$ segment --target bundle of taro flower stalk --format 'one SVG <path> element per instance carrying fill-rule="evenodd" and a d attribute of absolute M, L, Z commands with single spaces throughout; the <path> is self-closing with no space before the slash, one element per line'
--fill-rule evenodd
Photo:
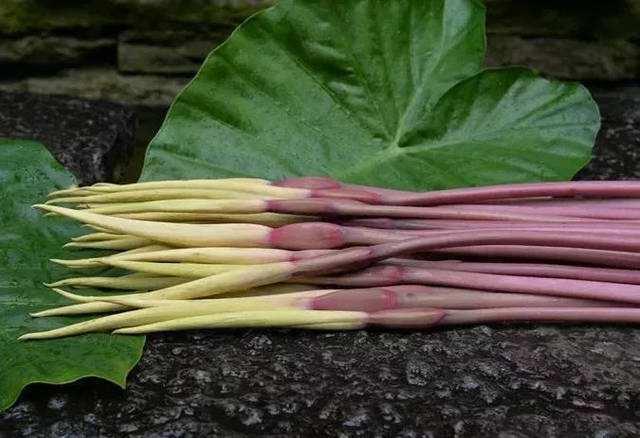
<path fill-rule="evenodd" d="M 640 185 L 640 181 L 594 181 L 518 184 L 445 190 L 417 193 L 346 184 L 326 178 L 305 177 L 275 182 L 248 178 L 146 182 L 126 185 L 100 184 L 57 191 L 38 209 L 85 223 L 92 231 L 65 246 L 120 251 L 108 256 L 52 261 L 83 272 L 112 266 L 130 272 L 121 276 L 91 276 L 90 272 L 48 285 L 74 303 L 66 306 L 42 311 L 33 316 L 97 314 L 96 318 L 46 332 L 26 334 L 21 339 L 41 339 L 99 331 L 132 334 L 203 328 L 256 327 L 286 327 L 333 330 L 374 326 L 421 329 L 436 326 L 513 321 L 640 323 Z M 100 291 L 96 296 L 77 293 L 88 287 Z"/>

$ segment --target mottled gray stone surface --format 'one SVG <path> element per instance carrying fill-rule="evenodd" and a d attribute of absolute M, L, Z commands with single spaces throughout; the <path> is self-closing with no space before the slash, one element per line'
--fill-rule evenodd
<path fill-rule="evenodd" d="M 99 58 L 109 57 L 110 53 L 115 51 L 117 42 L 115 38 L 80 38 L 65 36 L 32 36 L 17 38 L 0 38 L 0 66 L 6 67 L 11 64 L 17 64 L 22 68 L 40 66 L 52 66 L 56 68 L 61 68 L 65 66 L 89 63 L 93 60 L 97 62 Z"/>
<path fill-rule="evenodd" d="M 522 325 L 512 326 L 483 326 L 419 332 L 361 331 L 342 333 L 315 333 L 296 331 L 239 330 L 230 332 L 199 332 L 150 336 L 142 361 L 132 372 L 126 392 L 103 381 L 89 379 L 66 386 L 31 385 L 14 407 L 0 415 L 0 436 L 224 436 L 465 437 L 634 437 L 640 435 L 640 330 L 632 327 L 604 325 L 578 326 Z M 586 178 L 624 178 L 638 176 L 640 139 L 640 96 L 635 88 L 597 92 L 605 122 L 597 146 L 597 157 L 581 175 Z"/>
<path fill-rule="evenodd" d="M 88 0 L 81 2 L 74 0 L 41 1 L 1 0 L 0 5 L 0 89 L 45 94 L 49 93 L 64 94 L 85 98 L 99 98 L 140 106 L 168 105 L 185 83 L 196 71 L 207 53 L 228 36 L 234 27 L 251 14 L 274 3 L 274 0 Z M 526 64 L 554 77 L 607 81 L 640 78 L 640 0 L 563 0 L 485 0 L 487 10 L 488 60 L 490 65 Z"/>
<path fill-rule="evenodd" d="M 501 66 L 520 65 L 535 69 L 549 76 L 557 78 L 580 80 L 594 80 L 606 78 L 608 80 L 626 80 L 640 77 L 640 45 L 632 42 L 623 40 L 604 41 L 591 41 L 566 38 L 532 37 L 528 38 L 514 35 L 488 35 L 487 62 L 488 66 Z"/>
<path fill-rule="evenodd" d="M 55 158 L 69 169 L 80 183 L 87 184 L 99 181 L 118 180 L 122 174 L 132 153 L 136 122 L 133 112 L 120 104 L 107 102 L 89 101 L 64 97 L 42 96 L 23 93 L 0 93 L 0 137 L 33 139 L 41 142 L 51 151 Z"/>
<path fill-rule="evenodd" d="M 595 148 L 594 159 L 578 174 L 581 179 L 640 179 L 640 83 L 634 86 L 614 87 L 591 87 L 592 93 L 599 105 L 602 119 L 602 125 Z"/>
<path fill-rule="evenodd" d="M 0 91 L 15 92 L 26 92 L 36 94 L 61 94 L 88 99 L 103 99 L 127 104 L 147 107 L 168 106 L 183 87 L 188 83 L 189 79 L 185 77 L 165 77 L 158 75 L 139 75 L 129 76 L 119 73 L 115 69 L 107 67 L 92 67 L 90 68 L 74 68 L 62 70 L 55 75 L 45 77 L 37 76 L 21 79 L 0 80 Z"/>
<path fill-rule="evenodd" d="M 134 435 L 201 436 L 338 436 L 473 437 L 480 436 L 521 437 L 628 437 L 640 435 L 640 331 L 631 327 L 523 326 L 511 327 L 476 327 L 417 333 L 387 332 L 315 333 L 245 330 L 226 333 L 200 333 L 151 336 L 143 360 L 133 373 L 127 391 L 93 380 L 59 388 L 34 385 L 2 419 L 0 429 L 14 435 L 44 434 L 56 436 Z"/>
<path fill-rule="evenodd" d="M 201 33 L 190 31 L 134 31 L 124 32 L 119 36 L 118 53 L 118 70 L 122 72 L 152 74 L 181 75 L 191 75 L 197 71 L 206 55 L 226 38 L 234 30 L 232 26 L 221 26 L 216 32 Z"/>
<path fill-rule="evenodd" d="M 222 23 L 227 24 L 236 24 L 255 11 L 272 2 L 271 0 L 87 0 L 80 2 L 76 0 L 57 0 L 53 1 L 31 0 L 1 0 L 0 5 L 0 35 L 18 36 L 30 33 L 61 32 L 76 31 L 82 35 L 87 31 L 109 32 L 127 27 L 141 29 L 156 29 L 179 28 L 195 26 L 205 27 Z"/>

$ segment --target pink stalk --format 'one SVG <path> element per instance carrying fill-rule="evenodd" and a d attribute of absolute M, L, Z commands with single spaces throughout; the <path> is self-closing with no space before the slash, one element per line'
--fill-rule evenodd
<path fill-rule="evenodd" d="M 280 186 L 319 189 L 355 189 L 364 191 L 378 196 L 378 203 L 390 205 L 415 205 L 424 206 L 444 204 L 458 204 L 478 202 L 489 200 L 518 198 L 549 197 L 624 198 L 640 198 L 640 182 L 634 181 L 583 181 L 509 184 L 480 187 L 440 190 L 419 193 L 342 183 L 328 178 L 312 178 L 302 178 L 288 179 L 273 184 Z"/>
<path fill-rule="evenodd" d="M 328 188 L 324 189 L 320 188 L 318 189 L 310 190 L 308 197 L 313 198 L 343 199 L 375 204 L 379 202 L 379 196 L 374 192 L 367 190 L 363 190 L 356 188 L 346 188 L 334 189 Z"/>
<path fill-rule="evenodd" d="M 450 205 L 447 207 L 454 210 L 492 213 L 501 214 L 536 215 L 547 215 L 569 217 L 577 217 L 595 219 L 618 220 L 636 220 L 640 219 L 640 210 L 629 208 L 623 208 L 608 206 L 577 206 L 559 205 L 551 206 L 544 203 L 540 203 L 534 206 L 522 205 L 494 205 L 480 204 Z"/>
<path fill-rule="evenodd" d="M 450 229 L 389 229 L 359 226 L 341 226 L 337 229 L 344 235 L 348 242 L 355 241 L 360 241 L 372 243 L 388 241 L 393 241 L 409 239 L 414 236 L 433 237 L 480 230 L 491 231 L 534 231 L 557 232 L 565 233 L 569 231 L 573 233 L 605 236 L 609 236 L 618 234 L 625 237 L 634 236 L 640 237 L 640 228 L 634 229 L 618 229 L 612 226 L 609 228 L 594 228 L 587 226 L 565 226 L 546 224 L 546 227 L 526 226 L 501 226 L 480 228 L 476 228 L 472 225 L 466 228 Z M 322 223 L 324 227 L 328 223 Z M 495 221 L 499 224 L 501 221 Z"/>
<path fill-rule="evenodd" d="M 546 231 L 491 230 L 469 231 L 456 230 L 442 231 L 417 231 L 407 232 L 366 228 L 344 227 L 334 224 L 319 222 L 307 222 L 287 225 L 270 231 L 266 240 L 266 245 L 273 248 L 290 249 L 330 249 L 349 245 L 376 244 L 387 242 L 415 242 L 419 245 L 423 242 L 427 244 L 430 239 L 449 239 L 454 242 L 458 239 L 463 242 L 478 235 L 489 236 L 492 242 L 504 243 L 506 239 L 513 239 L 525 245 L 558 246 L 625 251 L 640 251 L 640 238 L 635 238 L 628 236 L 609 236 L 603 233 L 586 232 Z M 445 247 L 457 246 L 452 243 Z"/>
<path fill-rule="evenodd" d="M 391 309 L 414 308 L 426 307 L 431 308 L 466 309 L 505 307 L 590 307 L 617 306 L 617 303 L 604 303 L 600 301 L 525 294 L 517 294 L 437 287 L 430 287 L 419 285 L 404 285 L 398 286 L 340 290 L 320 295 L 309 300 L 307 307 L 320 310 L 346 310 L 372 312 Z"/>
<path fill-rule="evenodd" d="M 525 321 L 536 322 L 602 322 L 625 323 L 640 323 L 640 309 L 636 308 L 582 307 L 552 308 L 509 308 L 465 310 L 447 310 L 445 315 L 439 324 L 443 325 L 474 324 L 492 322 L 521 322 Z"/>
<path fill-rule="evenodd" d="M 538 277 L 560 278 L 640 285 L 640 271 L 634 270 L 615 269 L 562 265 L 515 263 L 481 263 L 454 261 L 432 261 L 396 258 L 385 260 L 385 264 L 415 267 L 423 269 L 439 269 L 470 272 Z"/>
<path fill-rule="evenodd" d="M 640 254 L 632 252 L 598 250 L 578 248 L 533 246 L 523 245 L 519 246 L 511 245 L 487 245 L 485 246 L 470 246 L 444 249 L 433 251 L 433 254 L 451 257 L 470 257 L 482 259 L 521 259 L 526 261 L 535 260 L 557 261 L 563 263 L 591 264 L 615 268 L 630 269 L 640 269 Z"/>
<path fill-rule="evenodd" d="M 636 285 L 568 279 L 489 274 L 470 272 L 381 265 L 348 274 L 322 277 L 301 277 L 294 280 L 301 283 L 355 287 L 376 287 L 403 284 L 437 285 L 482 290 L 492 290 L 501 292 L 552 295 L 573 298 L 583 298 L 596 300 L 613 301 L 640 304 L 640 286 Z"/>
<path fill-rule="evenodd" d="M 349 269 L 344 260 L 349 259 L 358 266 L 363 266 L 392 257 L 404 254 L 411 254 L 464 246 L 491 245 L 518 245 L 552 247 L 603 249 L 611 249 L 613 245 L 623 251 L 636 251 L 639 244 L 632 239 L 611 238 L 575 233 L 556 233 L 540 231 L 489 231 L 482 230 L 463 232 L 435 237 L 418 237 L 397 242 L 385 243 L 356 250 L 352 249 L 342 250 L 330 255 L 320 256 L 316 258 L 296 261 L 294 275 L 307 275 L 313 273 L 322 273 L 330 269 L 344 268 Z"/>
<path fill-rule="evenodd" d="M 319 216 L 346 216 L 369 217 L 405 218 L 444 219 L 487 220 L 522 221 L 551 222 L 581 222 L 586 220 L 582 218 L 574 218 L 562 216 L 507 213 L 467 210 L 463 210 L 447 207 L 420 207 L 389 205 L 373 205 L 351 200 L 320 198 L 308 198 L 306 199 L 273 199 L 264 201 L 265 207 L 264 212 Z"/>
<path fill-rule="evenodd" d="M 207 247 L 213 246 L 266 247 L 285 249 L 329 249 L 343 246 L 353 242 L 348 239 L 348 231 L 339 225 L 323 222 L 309 222 L 286 225 L 276 229 L 261 225 L 251 224 L 177 224 L 118 218 L 84 211 L 75 210 L 49 205 L 36 205 L 37 208 L 50 211 L 116 232 L 146 238 L 154 241 L 178 246 Z M 535 231 L 514 231 L 482 230 L 480 231 L 457 231 L 449 233 L 430 233 L 428 237 L 418 237 L 405 241 L 413 245 L 428 245 L 421 250 L 438 249 L 459 246 L 501 244 L 516 244 L 542 246 L 557 246 L 626 251 L 634 251 L 640 249 L 640 239 L 594 235 L 590 233 L 572 233 Z M 335 204 L 353 206 L 351 202 Z M 372 230 L 383 234 L 383 230 Z M 315 200 L 302 200 L 307 203 Z M 378 208 L 365 205 L 366 208 Z M 325 207 L 330 204 L 320 203 Z M 432 246 L 432 238 L 436 246 Z M 403 237 L 409 238 L 409 233 Z M 398 208 L 393 206 L 384 208 Z"/>
<path fill-rule="evenodd" d="M 615 230 L 640 231 L 640 221 L 622 221 L 598 220 L 579 222 L 544 223 L 528 221 L 507 221 L 455 220 L 404 219 L 371 218 L 367 219 L 354 219 L 337 222 L 342 225 L 347 226 L 366 227 L 383 229 L 406 230 L 404 231 L 417 230 L 478 229 L 502 229 L 506 228 L 513 229 L 561 229 L 581 230 L 587 228 L 592 230 L 596 229 L 605 232 L 609 232 Z"/>
<path fill-rule="evenodd" d="M 533 206 L 535 207 L 542 206 L 586 207 L 584 206 L 595 207 L 628 208 L 640 209 L 640 200 L 636 199 L 621 199 L 617 198 L 609 199 L 578 199 L 556 198 L 519 198 L 521 199 L 490 200 L 480 201 L 484 203 L 495 205 Z M 465 204 L 471 205 L 476 203 Z"/>
<path fill-rule="evenodd" d="M 385 229 L 365 227 L 348 227 L 347 229 L 354 238 L 361 232 L 363 237 L 367 232 L 374 237 L 378 231 L 380 236 L 384 235 L 389 236 L 389 241 L 395 236 L 437 236 L 446 233 L 451 233 L 475 230 L 514 231 L 541 231 L 567 233 L 586 233 L 594 235 L 626 237 L 631 237 L 640 238 L 640 227 L 631 228 L 617 227 L 613 224 L 607 228 L 594 226 L 573 224 L 561 225 L 543 224 L 546 226 L 527 225 L 529 226 L 521 225 L 486 227 L 475 228 L 472 220 L 470 225 L 465 228 L 436 230 L 426 229 L 413 229 L 409 230 L 399 229 Z M 496 221 L 498 225 L 502 221 Z"/>
<path fill-rule="evenodd" d="M 515 307 L 466 310 L 440 309 L 436 308 L 428 309 L 411 309 L 385 310 L 368 314 L 368 325 L 391 328 L 422 329 L 445 325 L 462 325 L 507 322 L 552 322 L 556 323 L 579 322 L 618 323 L 640 323 L 640 308 L 604 307 L 541 307 L 537 308 Z"/>

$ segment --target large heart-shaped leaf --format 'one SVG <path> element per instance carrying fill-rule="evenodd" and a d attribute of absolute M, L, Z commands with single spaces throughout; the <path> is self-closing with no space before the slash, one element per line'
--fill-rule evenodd
<path fill-rule="evenodd" d="M 97 376 L 124 386 L 126 375 L 139 359 L 144 342 L 142 337 L 117 337 L 106 334 L 99 334 L 41 342 L 19 342 L 16 337 L 27 332 L 45 330 L 78 321 L 78 318 L 30 318 L 27 313 L 69 303 L 41 284 L 61 277 L 64 271 L 49 262 L 48 258 L 61 256 L 61 247 L 70 236 L 84 233 L 80 227 L 62 219 L 45 217 L 31 208 L 32 204 L 43 201 L 49 191 L 69 186 L 73 179 L 40 144 L 26 141 L 10 141 L 0 139 L 0 205 L 0 225 L 2 229 L 0 236 L 0 412 L 13 403 L 24 386 L 32 382 L 63 383 L 70 382 L 86 376 Z"/>
<path fill-rule="evenodd" d="M 276 6 L 249 19 L 207 59 L 193 82 L 177 97 L 164 124 L 149 149 L 143 178 L 251 175 L 275 179 L 295 175 L 329 175 L 347 181 L 410 189 L 440 188 L 506 182 L 568 179 L 587 162 L 599 124 L 597 107 L 583 86 L 546 80 L 524 69 L 481 70 L 484 53 L 484 9 L 480 2 L 468 0 L 365 0 L 282 0 Z"/>

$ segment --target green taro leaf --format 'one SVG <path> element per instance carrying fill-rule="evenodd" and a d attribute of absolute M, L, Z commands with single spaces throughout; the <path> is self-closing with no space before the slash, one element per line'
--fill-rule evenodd
<path fill-rule="evenodd" d="M 0 237 L 0 411 L 10 406 L 25 386 L 33 382 L 66 383 L 88 376 L 102 377 L 124 387 L 126 375 L 140 358 L 144 341 L 144 337 L 129 337 L 98 334 L 46 341 L 19 342 L 16 337 L 28 332 L 46 330 L 79 321 L 79 318 L 30 318 L 27 313 L 70 303 L 41 284 L 69 274 L 68 270 L 50 263 L 47 259 L 63 255 L 61 247 L 71 236 L 86 233 L 77 225 L 61 218 L 45 217 L 30 206 L 35 203 L 42 202 L 49 191 L 67 187 L 73 183 L 72 178 L 50 155 L 40 144 L 23 140 L 13 141 L 0 139 L 0 198 L 1 202 L 0 219 L 2 230 Z"/>
<path fill-rule="evenodd" d="M 523 68 L 481 70 L 484 56 L 484 9 L 480 1 L 460 0 L 281 0 L 277 5 L 250 18 L 210 55 L 193 81 L 175 100 L 164 124 L 149 148 L 142 179 L 249 176 L 277 179 L 290 176 L 325 175 L 352 182 L 408 189 L 429 189 L 497 183 L 568 179 L 588 161 L 599 124 L 598 109 L 585 88 L 579 85 L 546 80 Z"/>

